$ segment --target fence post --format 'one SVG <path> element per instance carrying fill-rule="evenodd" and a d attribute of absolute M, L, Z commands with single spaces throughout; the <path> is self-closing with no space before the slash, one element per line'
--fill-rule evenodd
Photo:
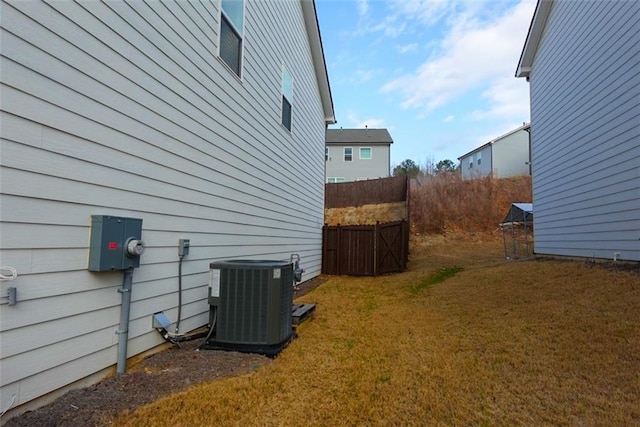
<path fill-rule="evenodd" d="M 327 228 L 328 224 L 326 223 L 325 223 L 322 229 L 322 243 L 321 266 L 321 272 L 326 275 L 327 265 L 327 234 L 328 236 Z"/>
<path fill-rule="evenodd" d="M 402 225 L 403 252 L 402 257 L 402 271 L 406 270 L 407 266 L 409 251 L 409 243 L 410 237 L 409 220 L 403 220 Z"/>
<path fill-rule="evenodd" d="M 337 274 L 337 275 L 341 275 L 342 273 L 342 267 L 341 269 L 342 260 L 341 256 L 342 236 L 341 225 L 337 223 L 337 230 L 336 243 L 337 241 L 336 250 L 336 260 L 337 268 L 336 266 Z"/>
<path fill-rule="evenodd" d="M 406 207 L 405 218 L 408 222 L 410 218 L 410 205 L 411 207 L 410 198 L 410 189 L 411 181 L 408 175 L 407 174 L 406 181 L 405 202 L 405 209 Z"/>
<path fill-rule="evenodd" d="M 378 240 L 379 226 L 378 228 L 379 221 L 376 221 L 376 224 L 372 227 L 371 231 L 373 235 L 373 257 L 372 262 L 373 272 L 372 270 L 373 276 L 377 276 L 379 268 L 378 267 L 378 257 L 379 251 L 378 244 Z"/>

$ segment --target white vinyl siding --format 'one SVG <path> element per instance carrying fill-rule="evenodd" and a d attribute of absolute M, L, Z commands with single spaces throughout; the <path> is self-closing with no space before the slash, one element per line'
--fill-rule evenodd
<path fill-rule="evenodd" d="M 492 168 L 482 167 L 483 174 L 488 175 L 489 172 L 493 172 L 493 176 L 497 178 L 502 178 L 529 174 L 529 134 L 526 130 L 522 129 L 515 132 L 511 133 L 503 138 L 494 142 L 491 147 Z"/>
<path fill-rule="evenodd" d="M 459 158 L 461 162 L 463 179 L 476 179 L 492 175 L 497 178 L 503 178 L 529 174 L 529 134 L 527 130 L 529 125 L 523 125 L 523 126 L 498 137 L 482 146 L 470 152 Z"/>
<path fill-rule="evenodd" d="M 337 144 L 331 144 L 328 148 L 329 155 L 326 164 L 326 177 L 333 177 L 338 176 L 342 177 L 347 181 L 355 181 L 362 178 L 369 179 L 381 178 L 390 176 L 389 170 L 390 164 L 390 146 L 381 144 L 379 145 L 369 145 L 362 147 L 351 145 L 347 147 Z M 360 158 L 360 148 L 370 148 L 371 154 L 370 159 Z M 344 148 L 351 148 L 352 160 L 348 162 L 344 161 Z M 352 155 L 354 150 L 358 152 L 357 156 Z"/>
<path fill-rule="evenodd" d="M 616 252 L 621 259 L 640 261 L 640 97 L 637 92 L 640 85 L 640 40 L 637 36 L 637 25 L 640 20 L 640 8 L 637 2 L 580 2 L 558 1 L 553 4 L 530 74 L 532 129 L 532 157 L 535 218 L 535 253 L 612 259 Z"/>
<path fill-rule="evenodd" d="M 246 2 L 241 83 L 215 56 L 219 35 L 219 2 L 57 2 L 19 1 L 0 4 L 2 34 L 1 81 L 0 256 L 2 264 L 17 267 L 18 304 L 0 309 L 1 410 L 20 405 L 115 364 L 122 272 L 92 273 L 87 271 L 89 228 L 93 213 L 142 218 L 146 249 L 134 274 L 128 355 L 136 355 L 163 342 L 151 325 L 151 314 L 162 310 L 174 323 L 177 315 L 177 239 L 190 238 L 191 249 L 183 264 L 183 301 L 181 330 L 188 331 L 208 323 L 207 287 L 209 262 L 235 258 L 288 260 L 292 253 L 300 254 L 305 280 L 320 274 L 324 192 L 324 117 L 300 2 Z M 281 64 L 286 62 L 296 83 L 296 125 L 290 134 L 280 126 Z"/>

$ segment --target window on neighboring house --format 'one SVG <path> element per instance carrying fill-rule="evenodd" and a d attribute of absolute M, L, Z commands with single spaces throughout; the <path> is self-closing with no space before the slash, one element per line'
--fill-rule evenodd
<path fill-rule="evenodd" d="M 472 155 L 469 159 L 468 166 L 469 169 L 473 168 L 473 157 Z"/>
<path fill-rule="evenodd" d="M 345 147 L 344 150 L 344 161 L 348 161 L 348 162 L 352 161 L 353 157 L 353 151 L 351 147 Z"/>
<path fill-rule="evenodd" d="M 221 0 L 221 23 L 220 32 L 219 55 L 221 59 L 225 62 L 239 78 L 241 73 L 242 53 L 243 30 L 244 0 Z"/>
<path fill-rule="evenodd" d="M 346 180 L 342 177 L 329 177 L 327 180 L 328 183 L 340 183 L 345 181 Z"/>
<path fill-rule="evenodd" d="M 325 147 L 325 161 L 328 161 L 329 159 L 329 147 Z"/>
<path fill-rule="evenodd" d="M 369 147 L 363 147 L 359 148 L 359 158 L 362 159 L 371 159 L 372 157 L 372 149 Z"/>
<path fill-rule="evenodd" d="M 481 153 L 480 151 L 478 154 L 477 152 L 477 165 L 480 166 L 482 162 L 482 158 Z"/>
<path fill-rule="evenodd" d="M 293 89 L 293 82 L 292 77 L 287 68 L 283 66 L 282 69 L 282 110 L 281 121 L 284 126 L 291 132 L 292 118 L 292 111 Z"/>

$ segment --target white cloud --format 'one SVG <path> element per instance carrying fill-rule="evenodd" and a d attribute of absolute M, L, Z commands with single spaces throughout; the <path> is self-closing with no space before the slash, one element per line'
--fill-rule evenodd
<path fill-rule="evenodd" d="M 381 74 L 385 70 L 377 68 L 378 69 L 358 69 L 353 72 L 349 77 L 346 82 L 347 84 L 354 85 L 365 83 L 373 79 L 377 75 Z"/>
<path fill-rule="evenodd" d="M 385 120 L 381 119 L 370 118 L 365 120 L 358 123 L 353 127 L 358 128 L 363 128 L 367 127 L 373 129 L 384 128 L 385 126 Z"/>
<path fill-rule="evenodd" d="M 522 79 L 502 79 L 492 82 L 486 90 L 482 93 L 482 97 L 488 101 L 488 108 L 484 110 L 477 109 L 472 112 L 471 118 L 475 120 L 480 120 L 492 118 L 516 117 L 529 122 L 529 87 Z"/>
<path fill-rule="evenodd" d="M 369 9 L 369 5 L 368 0 L 358 0 L 357 4 L 358 10 L 359 15 L 362 16 L 366 15 L 368 13 Z"/>
<path fill-rule="evenodd" d="M 351 123 L 351 127 L 356 128 L 364 128 L 366 127 L 374 129 L 375 128 L 382 128 L 386 127 L 383 119 L 374 118 L 370 118 L 362 120 L 355 112 L 349 111 L 347 114 L 347 120 Z"/>
<path fill-rule="evenodd" d="M 394 38 L 403 33 L 407 27 L 407 22 L 399 19 L 398 15 L 389 15 L 379 22 L 366 20 L 364 23 L 360 24 L 356 30 L 351 34 L 357 36 L 361 36 L 374 33 L 381 33 L 388 37 Z"/>
<path fill-rule="evenodd" d="M 397 47 L 398 51 L 402 54 L 404 54 L 415 51 L 418 47 L 418 44 L 416 43 L 409 43 L 411 44 L 401 45 Z"/>
<path fill-rule="evenodd" d="M 494 116 L 513 112 L 519 109 L 513 107 L 527 87 L 513 77 L 515 66 L 524 42 L 535 4 L 535 0 L 524 0 L 501 15 L 489 14 L 475 2 L 459 3 L 469 7 L 455 16 L 450 16 L 448 33 L 439 45 L 438 53 L 418 67 L 413 74 L 406 74 L 384 85 L 382 91 L 388 93 L 399 93 L 402 99 L 401 108 L 415 108 L 428 112 L 449 102 L 472 90 L 484 90 L 484 97 L 490 102 L 490 111 L 478 114 L 490 114 Z M 412 0 L 407 2 L 403 10 L 410 11 L 428 21 L 441 17 L 455 5 L 449 2 L 439 1 L 434 3 Z M 520 100 L 528 111 L 528 96 Z M 515 93 L 502 94 L 502 90 L 511 90 L 519 86 Z M 513 84 L 502 82 L 513 79 Z M 402 0 L 398 0 L 398 5 L 404 4 Z"/>
<path fill-rule="evenodd" d="M 446 122 L 451 122 L 453 121 L 455 117 L 453 115 L 449 115 L 447 116 L 441 121 Z"/>
<path fill-rule="evenodd" d="M 396 12 L 412 19 L 416 19 L 425 25 L 432 25 L 441 19 L 453 9 L 455 9 L 456 2 L 449 0 L 393 0 L 391 3 L 391 9 L 396 11 Z"/>

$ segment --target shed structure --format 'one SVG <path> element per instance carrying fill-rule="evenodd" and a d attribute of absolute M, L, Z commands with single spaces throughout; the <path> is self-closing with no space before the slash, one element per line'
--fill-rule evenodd
<path fill-rule="evenodd" d="M 513 203 L 500 226 L 502 230 L 505 254 L 505 259 L 510 260 L 527 259 L 532 255 L 533 233 L 533 203 Z"/>

